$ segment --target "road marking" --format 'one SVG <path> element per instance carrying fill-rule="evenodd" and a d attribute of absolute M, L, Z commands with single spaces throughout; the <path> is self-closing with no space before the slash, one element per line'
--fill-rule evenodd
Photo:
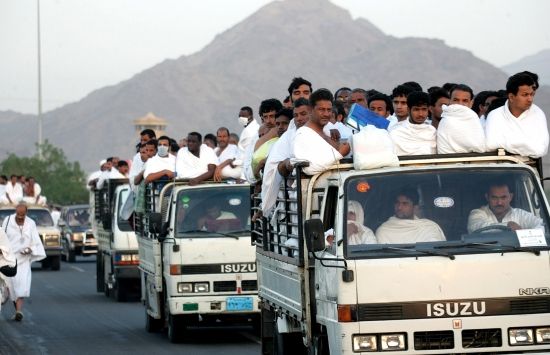
<path fill-rule="evenodd" d="M 81 272 L 85 272 L 85 270 L 75 266 L 70 266 L 71 268 L 77 271 Z"/>

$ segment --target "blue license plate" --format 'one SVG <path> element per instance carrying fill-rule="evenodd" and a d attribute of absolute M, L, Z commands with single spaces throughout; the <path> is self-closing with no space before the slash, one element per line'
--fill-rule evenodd
<path fill-rule="evenodd" d="M 226 310 L 229 311 L 252 311 L 253 309 L 253 298 L 251 297 L 227 297 L 226 300 Z"/>

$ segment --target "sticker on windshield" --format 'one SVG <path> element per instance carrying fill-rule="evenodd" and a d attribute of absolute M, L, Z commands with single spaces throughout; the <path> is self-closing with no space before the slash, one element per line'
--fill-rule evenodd
<path fill-rule="evenodd" d="M 443 208 L 449 208 L 454 206 L 454 199 L 450 197 L 438 197 L 434 199 L 434 204 L 436 207 Z"/>
<path fill-rule="evenodd" d="M 546 240 L 544 235 L 544 231 L 539 229 L 523 229 L 521 230 L 517 230 L 516 232 L 520 246 L 523 247 L 538 247 L 547 246 Z"/>

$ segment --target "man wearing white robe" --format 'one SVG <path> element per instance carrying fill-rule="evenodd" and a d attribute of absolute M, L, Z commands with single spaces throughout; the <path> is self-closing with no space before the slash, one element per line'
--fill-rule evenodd
<path fill-rule="evenodd" d="M 5 193 L 7 182 L 7 177 L 3 175 L 1 175 L 0 178 L 0 200 L 1 202 L 4 197 L 5 199 Z"/>
<path fill-rule="evenodd" d="M 26 187 L 24 190 L 24 195 L 22 201 L 29 204 L 46 205 L 47 200 L 45 196 L 41 196 L 41 186 L 35 181 L 34 177 L 29 177 L 26 183 Z"/>
<path fill-rule="evenodd" d="M 425 123 L 428 116 L 429 96 L 427 93 L 414 91 L 407 98 L 407 105 L 409 108 L 409 119 L 396 124 L 393 129 L 389 131 L 390 138 L 392 139 L 397 155 L 427 155 L 436 153 L 436 129 L 432 126 Z"/>
<path fill-rule="evenodd" d="M 148 158 L 143 175 L 146 184 L 163 178 L 172 179 L 174 176 L 176 169 L 176 157 L 169 153 L 170 142 L 170 138 L 166 136 L 162 136 L 158 138 L 157 147 L 157 154 L 151 158 Z"/>
<path fill-rule="evenodd" d="M 475 152 L 481 153 L 486 151 L 485 144 L 485 134 L 480 120 L 477 114 L 469 108 L 463 105 L 455 104 L 443 105 L 441 117 L 437 131 L 437 150 L 438 154 L 464 153 Z"/>
<path fill-rule="evenodd" d="M 222 127 L 217 130 L 218 147 L 214 148 L 214 151 L 217 157 L 217 166 L 214 175 L 214 181 L 220 181 L 224 178 L 240 179 L 242 172 L 242 160 L 240 159 L 238 146 L 233 144 L 229 144 L 230 134 L 229 129 Z"/>
<path fill-rule="evenodd" d="M 19 203 L 16 208 L 16 213 L 5 218 L 2 224 L 2 228 L 6 234 L 10 242 L 10 246 L 17 259 L 17 274 L 13 277 L 7 279 L 7 283 L 11 300 L 15 303 L 16 311 L 14 319 L 20 322 L 23 318 L 22 310 L 24 299 L 30 297 L 31 279 L 31 262 L 38 261 L 44 259 L 46 255 L 34 221 L 26 216 L 27 212 L 27 208 L 25 204 Z"/>
<path fill-rule="evenodd" d="M 477 209 L 472 210 L 469 215 L 467 228 L 469 233 L 471 233 L 482 228 L 497 225 L 508 227 L 512 230 L 531 229 L 539 229 L 544 231 L 543 220 L 533 214 L 522 209 L 511 207 L 511 202 L 513 198 L 513 194 L 510 190 L 508 185 L 504 182 L 498 182 L 492 184 L 489 188 L 485 196 L 488 204 Z"/>
<path fill-rule="evenodd" d="M 375 234 L 379 244 L 404 244 L 422 242 L 444 241 L 445 237 L 443 232 L 439 226 L 431 220 L 418 218 L 415 214 L 415 210 L 418 206 L 418 193 L 413 189 L 404 189 L 397 195 L 394 206 L 394 211 L 395 215 L 391 217 L 378 228 Z"/>
<path fill-rule="evenodd" d="M 538 83 L 533 76 L 526 73 L 519 73 L 509 77 L 506 87 L 508 99 L 503 106 L 493 110 L 488 115 L 485 128 L 487 149 L 492 150 L 503 148 L 510 153 L 537 158 L 544 156 L 548 152 L 549 136 L 545 113 L 537 106 L 533 102 Z"/>
<path fill-rule="evenodd" d="M 332 114 L 332 109 L 333 95 L 326 89 L 320 89 L 311 94 L 310 99 L 311 116 L 308 122 L 302 127 L 297 130 L 294 142 L 293 152 L 296 159 L 309 161 L 309 166 L 303 169 L 306 174 L 313 175 L 326 170 L 335 164 L 351 151 L 349 142 L 340 142 L 331 138 L 326 136 L 323 131 L 323 127 L 328 123 Z"/>
<path fill-rule="evenodd" d="M 6 302 L 9 297 L 9 291 L 7 288 L 6 280 L 8 277 L 12 277 L 14 272 L 16 272 L 16 258 L 11 248 L 9 240 L 5 233 L 3 229 L 0 229 L 0 308 L 3 303 Z"/>
<path fill-rule="evenodd" d="M 244 156 L 245 153 L 249 145 L 253 144 L 257 139 L 258 134 L 258 130 L 260 126 L 258 122 L 253 118 L 253 112 L 251 108 L 247 106 L 242 107 L 239 113 L 239 123 L 245 126 L 240 135 L 238 146 L 240 152 L 240 156 Z"/>
<path fill-rule="evenodd" d="M 10 175 L 10 181 L 6 185 L 5 194 L 3 198 L 0 202 L 6 204 L 16 204 L 22 200 L 23 196 L 23 189 L 21 185 L 17 180 L 17 175 Z"/>
<path fill-rule="evenodd" d="M 202 143 L 202 136 L 196 132 L 192 132 L 188 134 L 187 141 L 187 147 L 181 148 L 178 152 L 176 162 L 176 173 L 178 179 L 189 179 L 189 185 L 195 185 L 202 181 L 209 179 L 213 177 L 218 160 L 214 150 L 203 144 Z"/>

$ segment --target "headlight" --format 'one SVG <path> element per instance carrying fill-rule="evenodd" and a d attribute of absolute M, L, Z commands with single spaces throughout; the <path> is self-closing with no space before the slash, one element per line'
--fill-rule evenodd
<path fill-rule="evenodd" d="M 73 241 L 82 241 L 84 237 L 84 233 L 73 233 L 72 232 L 70 240 L 71 239 Z"/>
<path fill-rule="evenodd" d="M 405 334 L 401 333 L 396 334 L 381 334 L 381 351 L 388 351 L 405 350 L 406 346 L 405 341 Z"/>
<path fill-rule="evenodd" d="M 547 327 L 543 328 L 538 328 L 535 330 L 536 336 L 536 340 L 537 344 L 550 344 L 550 327 Z"/>
<path fill-rule="evenodd" d="M 193 288 L 192 283 L 178 283 L 177 286 L 178 293 L 189 293 L 193 292 Z"/>
<path fill-rule="evenodd" d="M 195 283 L 193 284 L 194 288 L 194 292 L 198 293 L 202 293 L 209 292 L 209 283 L 202 282 L 200 283 Z"/>
<path fill-rule="evenodd" d="M 353 351 L 358 352 L 377 351 L 377 344 L 376 335 L 354 335 L 352 339 L 353 339 Z"/>
<path fill-rule="evenodd" d="M 508 329 L 509 338 L 509 342 L 511 346 L 530 345 L 534 343 L 533 334 L 533 330 L 528 328 L 519 328 L 515 329 Z"/>

